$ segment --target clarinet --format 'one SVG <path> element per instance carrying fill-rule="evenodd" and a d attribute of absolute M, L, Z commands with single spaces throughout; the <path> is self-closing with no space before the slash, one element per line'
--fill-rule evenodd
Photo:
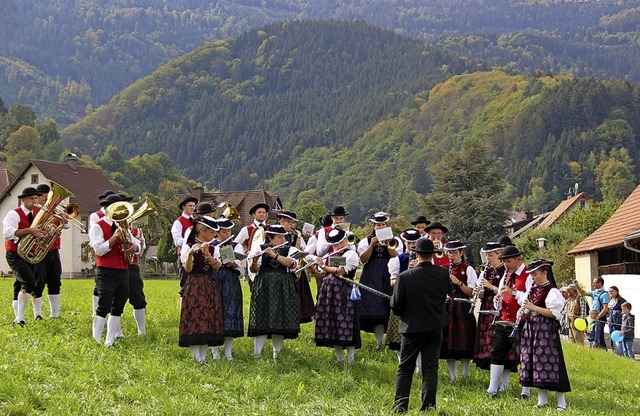
<path fill-rule="evenodd" d="M 514 328 L 512 332 L 509 336 L 509 338 L 513 338 L 516 337 L 516 336 L 519 331 L 519 325 L 524 314 L 525 309 L 525 305 L 521 306 L 517 313 L 516 317 L 516 321 L 514 323 Z M 529 299 L 533 291 L 536 286 L 537 285 L 533 284 L 532 285 L 526 296 L 526 299 Z"/>
<path fill-rule="evenodd" d="M 484 291 L 484 287 L 477 286 L 475 289 L 474 293 L 471 300 L 471 306 L 468 313 L 471 315 L 474 314 L 474 310 L 481 291 L 481 290 Z M 485 281 L 486 279 L 487 271 L 489 267 L 489 262 L 487 261 L 485 265 L 485 267 L 483 271 L 485 275 Z"/>

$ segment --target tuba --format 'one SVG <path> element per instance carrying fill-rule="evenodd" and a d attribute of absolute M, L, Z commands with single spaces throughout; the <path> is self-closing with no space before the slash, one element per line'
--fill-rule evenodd
<path fill-rule="evenodd" d="M 231 204 L 227 201 L 221 203 L 216 207 L 219 208 L 223 208 L 222 212 L 220 216 L 228 219 L 231 220 L 235 219 L 240 220 L 241 218 L 240 214 L 236 208 Z"/>
<path fill-rule="evenodd" d="M 117 232 L 119 233 L 123 250 L 124 252 L 131 243 L 129 231 L 129 227 L 131 223 L 143 217 L 152 213 L 158 213 L 152 202 L 146 197 L 135 211 L 132 204 L 126 201 L 121 201 L 115 202 L 107 207 L 105 211 L 105 217 L 117 225 Z M 133 254 L 129 253 L 125 253 L 125 257 L 130 264 L 133 259 Z"/>
<path fill-rule="evenodd" d="M 31 226 L 40 229 L 46 233 L 45 237 L 39 238 L 32 235 L 28 235 L 20 239 L 17 252 L 20 257 L 31 264 L 36 264 L 42 261 L 51 247 L 59 237 L 67 219 L 65 215 L 60 210 L 58 206 L 65 198 L 75 197 L 74 194 L 55 182 L 50 181 L 50 190 L 46 201 L 36 216 Z M 79 210 L 65 208 L 66 214 L 69 218 L 74 218 L 78 215 Z M 77 207 L 74 203 L 68 206 Z"/>

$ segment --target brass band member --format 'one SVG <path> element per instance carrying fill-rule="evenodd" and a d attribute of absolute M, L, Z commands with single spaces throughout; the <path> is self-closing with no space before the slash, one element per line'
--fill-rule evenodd
<path fill-rule="evenodd" d="M 41 238 L 46 236 L 46 232 L 31 226 L 33 221 L 39 210 L 36 204 L 41 193 L 32 187 L 26 187 L 18 197 L 20 201 L 20 206 L 8 212 L 3 221 L 3 233 L 5 240 L 5 246 L 7 263 L 12 269 L 20 288 L 17 298 L 12 302 L 15 315 L 14 324 L 25 325 L 25 312 L 29 297 L 33 296 L 38 284 L 34 266 L 21 258 L 18 254 L 18 243 L 21 238 L 30 235 Z"/>
<path fill-rule="evenodd" d="M 187 274 L 185 281 L 182 298 L 179 331 L 179 346 L 190 348 L 192 358 L 198 363 L 204 363 L 208 347 L 218 346 L 224 344 L 223 315 L 222 302 L 218 288 L 213 278 L 213 272 L 221 267 L 221 263 L 215 258 L 218 250 L 215 246 L 210 243 L 215 237 L 219 227 L 215 219 L 207 216 L 203 216 L 195 222 L 194 227 L 181 251 L 181 261 Z"/>
<path fill-rule="evenodd" d="M 144 284 L 139 263 L 139 255 L 135 253 L 129 266 L 129 302 L 132 306 L 134 319 L 136 323 L 138 335 L 146 334 L 146 308 L 147 304 L 144 289 Z M 133 236 L 140 241 L 140 253 L 143 253 L 146 248 L 146 241 L 141 228 L 131 225 L 129 230 Z"/>
<path fill-rule="evenodd" d="M 356 302 L 351 299 L 352 284 L 349 283 L 349 279 L 353 280 L 357 268 L 359 264 L 359 257 L 355 251 L 347 248 L 347 231 L 340 229 L 332 229 L 327 234 L 327 241 L 331 246 L 337 257 L 345 258 L 345 264 L 338 266 L 330 266 L 330 257 L 323 260 L 320 256 L 316 261 L 318 269 L 312 269 L 315 276 L 322 280 L 318 293 L 315 320 L 315 340 L 316 346 L 332 347 L 335 351 L 337 362 L 344 362 L 344 351 L 346 347 L 348 364 L 353 364 L 355 357 L 355 350 L 361 348 L 361 340 L 358 315 Z"/>
<path fill-rule="evenodd" d="M 379 212 L 371 216 L 370 221 L 373 225 L 371 234 L 367 238 L 363 238 L 358 245 L 358 252 L 361 261 L 364 265 L 361 277 L 361 283 L 386 294 L 391 295 L 392 291 L 388 266 L 389 259 L 398 256 L 399 251 L 388 244 L 381 244 L 374 231 L 388 227 L 389 217 L 383 212 Z M 361 329 L 367 332 L 375 334 L 377 347 L 382 347 L 384 334 L 387 326 L 390 311 L 389 300 L 383 297 L 367 291 L 362 291 L 359 308 L 360 322 Z"/>
<path fill-rule="evenodd" d="M 248 253 L 251 248 L 254 233 L 259 226 L 265 231 L 267 227 L 267 219 L 270 208 L 268 204 L 264 203 L 258 203 L 249 210 L 250 215 L 252 215 L 253 219 L 252 223 L 249 224 L 241 229 L 237 236 L 235 237 L 234 242 L 243 245 L 245 253 Z"/>
<path fill-rule="evenodd" d="M 215 280 L 222 299 L 223 309 L 223 326 L 225 339 L 224 344 L 224 353 L 227 360 L 233 360 L 232 349 L 234 338 L 236 338 L 244 336 L 243 301 L 243 297 L 241 285 L 239 280 L 241 263 L 237 259 L 224 264 L 217 270 L 214 273 Z M 219 245 L 229 239 L 234 225 L 233 221 L 225 218 L 221 218 L 217 220 L 219 228 L 217 241 L 214 244 L 218 247 L 218 251 L 225 246 L 230 245 L 235 253 L 239 253 L 244 254 L 244 250 L 241 244 L 236 243 L 232 241 L 227 241 L 223 246 Z M 212 347 L 212 353 L 215 360 L 220 356 L 217 347 Z"/>
<path fill-rule="evenodd" d="M 300 323 L 306 323 L 311 322 L 315 312 L 315 307 L 307 273 L 303 270 L 296 275 L 295 285 L 298 296 L 300 313 Z M 298 221 L 295 213 L 290 211 L 282 210 L 276 216 L 280 224 L 284 227 L 287 232 L 286 239 L 290 245 L 300 251 L 305 251 L 306 244 L 300 232 L 295 228 Z"/>
<path fill-rule="evenodd" d="M 197 198 L 190 196 L 188 196 L 179 203 L 179 209 L 182 211 L 180 216 L 172 223 L 171 232 L 172 238 L 177 251 L 178 257 L 180 257 L 182 248 L 186 241 L 185 235 L 187 230 L 192 226 L 193 218 L 192 219 L 193 213 L 198 202 Z M 182 266 L 179 268 L 180 282 L 180 289 L 179 293 L 181 298 L 187 273 Z"/>
<path fill-rule="evenodd" d="M 110 314 L 107 323 L 107 332 L 104 345 L 108 347 L 114 343 L 120 324 L 121 315 L 129 294 L 129 267 L 127 255 L 140 252 L 140 242 L 132 236 L 130 231 L 119 228 L 117 224 L 105 216 L 89 229 L 89 240 L 96 257 L 96 284 L 99 300 L 92 331 L 94 339 L 100 345 L 106 317 Z M 104 201 L 111 200 L 116 203 L 121 198 L 116 195 L 109 195 Z M 123 244 L 123 233 L 127 233 L 130 244 L 126 248 Z"/>
<path fill-rule="evenodd" d="M 522 259 L 523 252 L 515 246 L 511 245 L 504 248 L 501 255 L 497 257 L 504 262 L 506 271 L 499 284 L 496 309 L 501 312 L 495 325 L 495 330 L 492 342 L 490 374 L 490 382 L 486 393 L 495 398 L 500 386 L 508 386 L 508 378 L 501 379 L 508 355 L 514 349 L 509 337 L 512 332 L 518 311 L 532 285 L 532 280 Z M 530 395 L 530 389 L 524 386 L 520 395 L 527 399 Z"/>
<path fill-rule="evenodd" d="M 330 227 L 326 226 L 322 228 L 318 231 L 317 241 L 315 249 L 315 254 L 318 256 L 323 256 L 329 251 L 330 245 L 326 240 L 326 235 L 330 230 L 335 228 L 339 224 L 345 223 L 346 217 L 350 213 L 342 206 L 334 206 L 329 214 L 331 218 L 332 224 Z"/>
<path fill-rule="evenodd" d="M 443 237 L 448 231 L 447 227 L 443 226 L 440 222 L 435 221 L 427 225 L 424 230 L 427 234 L 429 239 L 433 241 L 435 248 L 439 250 L 444 248 L 444 244 Z M 432 260 L 434 265 L 435 265 L 447 268 L 449 267 L 449 259 L 447 255 L 435 254 Z"/>
<path fill-rule="evenodd" d="M 451 322 L 443 330 L 443 339 L 440 358 L 446 359 L 451 381 L 457 380 L 456 360 L 461 362 L 461 373 L 464 378 L 468 377 L 475 344 L 476 323 L 475 315 L 469 312 L 471 305 L 467 302 L 471 297 L 477 284 L 477 275 L 473 267 L 464 262 L 464 250 L 467 246 L 461 240 L 454 240 L 446 243 L 445 250 L 450 262 L 449 269 L 449 275 L 452 288 L 452 294 L 447 306 Z"/>
<path fill-rule="evenodd" d="M 114 190 L 106 190 L 98 196 L 100 208 L 99 210 L 92 213 L 89 217 L 87 230 L 90 230 L 92 226 L 104 217 L 106 207 L 102 202 L 110 195 L 116 194 Z M 94 284 L 94 289 L 92 299 L 92 319 L 94 318 L 98 305 L 98 295 L 96 286 Z"/>
<path fill-rule="evenodd" d="M 248 258 L 252 273 L 258 273 L 252 286 L 248 332 L 248 336 L 254 337 L 254 357 L 259 358 L 267 338 L 271 336 L 273 343 L 273 359 L 277 358 L 281 351 L 284 339 L 297 338 L 300 331 L 300 327 L 297 295 L 295 290 L 294 277 L 291 271 L 297 267 L 297 261 L 291 257 L 297 250 L 287 245 L 285 228 L 280 225 L 270 225 L 266 231 L 267 243 L 261 246 L 261 251 L 250 251 Z"/>
<path fill-rule="evenodd" d="M 557 392 L 557 410 L 566 410 L 565 393 L 571 391 L 570 384 L 564 359 L 559 331 L 559 321 L 564 303 L 564 298 L 556 286 L 552 270 L 552 262 L 542 259 L 531 262 L 527 268 L 534 281 L 534 286 L 528 298 L 524 299 L 523 310 L 528 317 L 522 317 L 525 322 L 522 329 L 520 363 L 521 368 L 520 383 L 526 387 L 535 387 L 539 389 L 537 407 L 543 407 L 547 405 L 549 390 Z"/>
<path fill-rule="evenodd" d="M 427 226 L 431 223 L 424 215 L 419 215 L 410 223 L 413 225 L 414 229 L 418 230 L 419 233 L 421 237 L 426 237 L 428 234 L 426 230 L 425 230 Z"/>

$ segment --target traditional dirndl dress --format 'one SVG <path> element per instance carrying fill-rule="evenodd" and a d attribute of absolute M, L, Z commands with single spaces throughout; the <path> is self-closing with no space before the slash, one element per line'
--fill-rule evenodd
<path fill-rule="evenodd" d="M 571 389 L 562 350 L 558 320 L 554 318 L 549 318 L 533 312 L 525 322 L 521 332 L 520 371 L 520 382 L 523 386 L 543 389 L 560 392 L 569 392 Z M 558 290 L 550 284 L 533 288 L 529 300 L 536 305 L 550 309 L 556 309 L 559 316 L 564 300 Z"/>
<path fill-rule="evenodd" d="M 474 353 L 476 329 L 476 324 L 475 315 L 469 313 L 471 306 L 468 302 L 455 301 L 455 298 L 470 299 L 458 286 L 453 287 L 452 299 L 448 299 L 446 307 L 450 318 L 448 325 L 443 328 L 443 339 L 441 347 L 440 359 L 472 359 Z M 463 283 L 471 287 L 475 286 L 476 275 L 474 269 L 462 262 L 456 265 L 450 265 L 450 272 Z"/>
<path fill-rule="evenodd" d="M 361 341 L 357 302 L 350 299 L 353 285 L 347 281 L 329 274 L 322 280 L 318 293 L 315 320 L 315 340 L 316 346 L 334 347 L 339 346 L 353 346 L 361 349 Z M 355 264 L 359 263 L 355 252 L 349 251 L 344 256 L 352 256 Z M 351 280 L 355 275 L 355 267 L 346 275 Z"/>
<path fill-rule="evenodd" d="M 224 344 L 223 323 L 223 311 L 221 298 L 216 284 L 212 275 L 212 269 L 206 261 L 204 256 L 201 252 L 193 253 L 193 267 L 191 272 L 186 276 L 182 299 L 179 332 L 179 346 L 184 347 L 195 345 L 202 345 L 217 346 Z M 214 246 L 209 246 L 209 250 L 213 254 Z"/>
<path fill-rule="evenodd" d="M 284 266 L 266 254 L 263 254 L 259 271 L 253 283 L 249 317 L 248 336 L 253 337 L 261 335 L 281 335 L 286 339 L 297 338 L 300 331 L 299 310 L 299 303 L 294 281 L 295 277 Z M 289 245 L 275 250 L 282 256 L 288 256 Z"/>
<path fill-rule="evenodd" d="M 387 246 L 376 244 L 369 259 L 364 265 L 359 283 L 391 296 L 392 290 L 390 283 L 390 274 L 388 270 L 388 262 L 391 257 Z M 359 305 L 360 326 L 363 331 L 372 333 L 375 326 L 383 325 L 386 332 L 390 312 L 390 306 L 389 299 L 366 290 L 362 290 Z M 372 237 L 372 235 L 367 237 L 369 243 Z"/>
<path fill-rule="evenodd" d="M 305 271 L 301 271 L 298 278 L 294 273 L 295 285 L 296 291 L 298 295 L 299 307 L 299 317 L 300 323 L 310 323 L 315 315 L 316 309 L 314 302 L 308 277 Z"/>
<path fill-rule="evenodd" d="M 220 292 L 223 306 L 223 318 L 224 336 L 233 338 L 242 337 L 244 333 L 243 304 L 243 296 L 240 281 L 240 270 L 222 266 L 219 270 L 214 271 L 214 277 L 217 285 Z M 238 243 L 232 243 L 234 247 Z"/>

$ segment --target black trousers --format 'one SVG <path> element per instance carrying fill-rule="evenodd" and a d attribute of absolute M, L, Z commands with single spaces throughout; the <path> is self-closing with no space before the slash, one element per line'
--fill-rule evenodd
<path fill-rule="evenodd" d="M 513 348 L 513 341 L 510 337 L 514 327 L 497 324 L 495 326 L 495 331 L 492 340 L 492 349 L 490 353 L 491 360 L 491 364 L 500 365 L 504 365 L 507 356 Z M 519 362 L 518 348 L 514 352 L 516 356 L 516 362 Z"/>
<path fill-rule="evenodd" d="M 437 374 L 439 357 L 442 340 L 442 329 L 428 332 L 408 334 L 403 334 L 401 344 L 401 349 L 400 362 L 397 373 L 396 384 L 396 391 L 394 405 L 394 412 L 405 413 L 408 409 L 409 399 L 411 388 L 412 380 L 418 354 L 422 354 L 421 359 L 422 375 L 423 379 L 422 384 L 422 405 L 421 410 L 428 410 L 436 407 L 436 397 L 438 382 Z"/>
<path fill-rule="evenodd" d="M 34 294 L 39 283 L 37 274 L 36 273 L 36 266 L 33 265 L 27 262 L 20 257 L 16 251 L 6 251 L 6 261 L 13 271 L 16 278 L 17 284 L 14 284 L 14 296 L 15 294 L 15 287 L 19 285 L 18 293 L 23 288 L 28 294 Z"/>
<path fill-rule="evenodd" d="M 106 317 L 109 313 L 113 316 L 121 316 L 123 310 L 129 295 L 129 269 L 115 269 L 103 267 L 96 267 L 96 288 L 98 293 L 99 299 L 97 311 L 97 315 L 101 317 Z"/>
<path fill-rule="evenodd" d="M 42 297 L 46 285 L 49 295 L 60 295 L 62 267 L 59 252 L 58 250 L 49 250 L 43 261 L 36 266 L 36 275 L 42 276 L 38 280 L 38 285 L 34 294 L 36 298 Z"/>
<path fill-rule="evenodd" d="M 138 264 L 130 264 L 129 267 L 129 302 L 133 307 L 135 309 L 144 309 L 147 304 L 145 296 L 143 289 L 144 285 L 141 275 L 141 271 Z"/>

